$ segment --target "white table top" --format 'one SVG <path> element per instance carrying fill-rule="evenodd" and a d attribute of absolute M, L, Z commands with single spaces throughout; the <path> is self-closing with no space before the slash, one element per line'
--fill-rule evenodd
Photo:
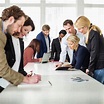
<path fill-rule="evenodd" d="M 0 95 L 0 104 L 104 104 L 104 87 L 103 85 L 92 78 L 79 70 L 77 71 L 55 71 L 55 64 L 57 63 L 47 63 L 43 64 L 39 63 L 30 63 L 26 65 L 25 69 L 26 71 L 33 70 L 35 73 L 43 75 L 42 76 L 42 81 L 50 81 L 52 84 L 52 86 L 46 86 L 22 87 L 18 87 L 12 86 L 12 85 L 6 88 Z M 89 81 L 83 81 L 81 82 L 73 81 L 73 79 L 71 79 L 76 77 L 79 77 L 83 79 L 87 79 Z"/>

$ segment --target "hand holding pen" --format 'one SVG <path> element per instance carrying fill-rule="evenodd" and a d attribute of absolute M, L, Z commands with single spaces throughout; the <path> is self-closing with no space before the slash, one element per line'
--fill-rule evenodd
<path fill-rule="evenodd" d="M 32 72 L 34 71 L 30 71 L 27 75 L 28 79 L 29 79 L 29 83 L 39 83 L 37 82 L 41 81 L 41 75 L 39 75 Z"/>

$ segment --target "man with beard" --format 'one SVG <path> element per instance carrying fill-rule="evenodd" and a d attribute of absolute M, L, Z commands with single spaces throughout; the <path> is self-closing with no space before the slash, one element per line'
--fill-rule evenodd
<path fill-rule="evenodd" d="M 12 6 L 3 10 L 1 19 L 0 20 L 0 78 L 1 76 L 0 81 L 0 92 L 4 89 L 3 87 L 7 86 L 4 84 L 4 80 L 5 81 L 12 83 L 13 85 L 17 85 L 21 83 L 22 82 L 31 84 L 29 83 L 37 83 L 41 80 L 41 76 L 40 75 L 28 77 L 29 76 L 25 76 L 22 74 L 17 72 L 11 68 L 10 67 L 7 62 L 5 51 L 4 49 L 7 41 L 6 35 L 4 34 L 8 33 L 11 34 L 15 34 L 16 32 L 20 32 L 20 30 L 24 23 L 26 19 L 26 16 L 22 10 L 17 6 Z"/>

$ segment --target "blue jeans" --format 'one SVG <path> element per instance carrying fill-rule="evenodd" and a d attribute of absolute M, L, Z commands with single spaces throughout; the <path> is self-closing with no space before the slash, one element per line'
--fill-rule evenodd
<path fill-rule="evenodd" d="M 104 84 L 104 67 L 103 69 L 99 69 L 94 71 L 94 76 L 93 76 L 95 79 L 103 84 Z"/>

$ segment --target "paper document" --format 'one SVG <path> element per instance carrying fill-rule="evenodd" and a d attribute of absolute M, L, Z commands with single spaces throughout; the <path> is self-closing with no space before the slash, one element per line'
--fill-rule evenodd
<path fill-rule="evenodd" d="M 19 85 L 17 86 L 20 87 L 42 87 L 46 86 L 44 87 L 51 86 L 50 81 L 40 81 L 39 83 L 33 84 L 22 83 Z"/>

